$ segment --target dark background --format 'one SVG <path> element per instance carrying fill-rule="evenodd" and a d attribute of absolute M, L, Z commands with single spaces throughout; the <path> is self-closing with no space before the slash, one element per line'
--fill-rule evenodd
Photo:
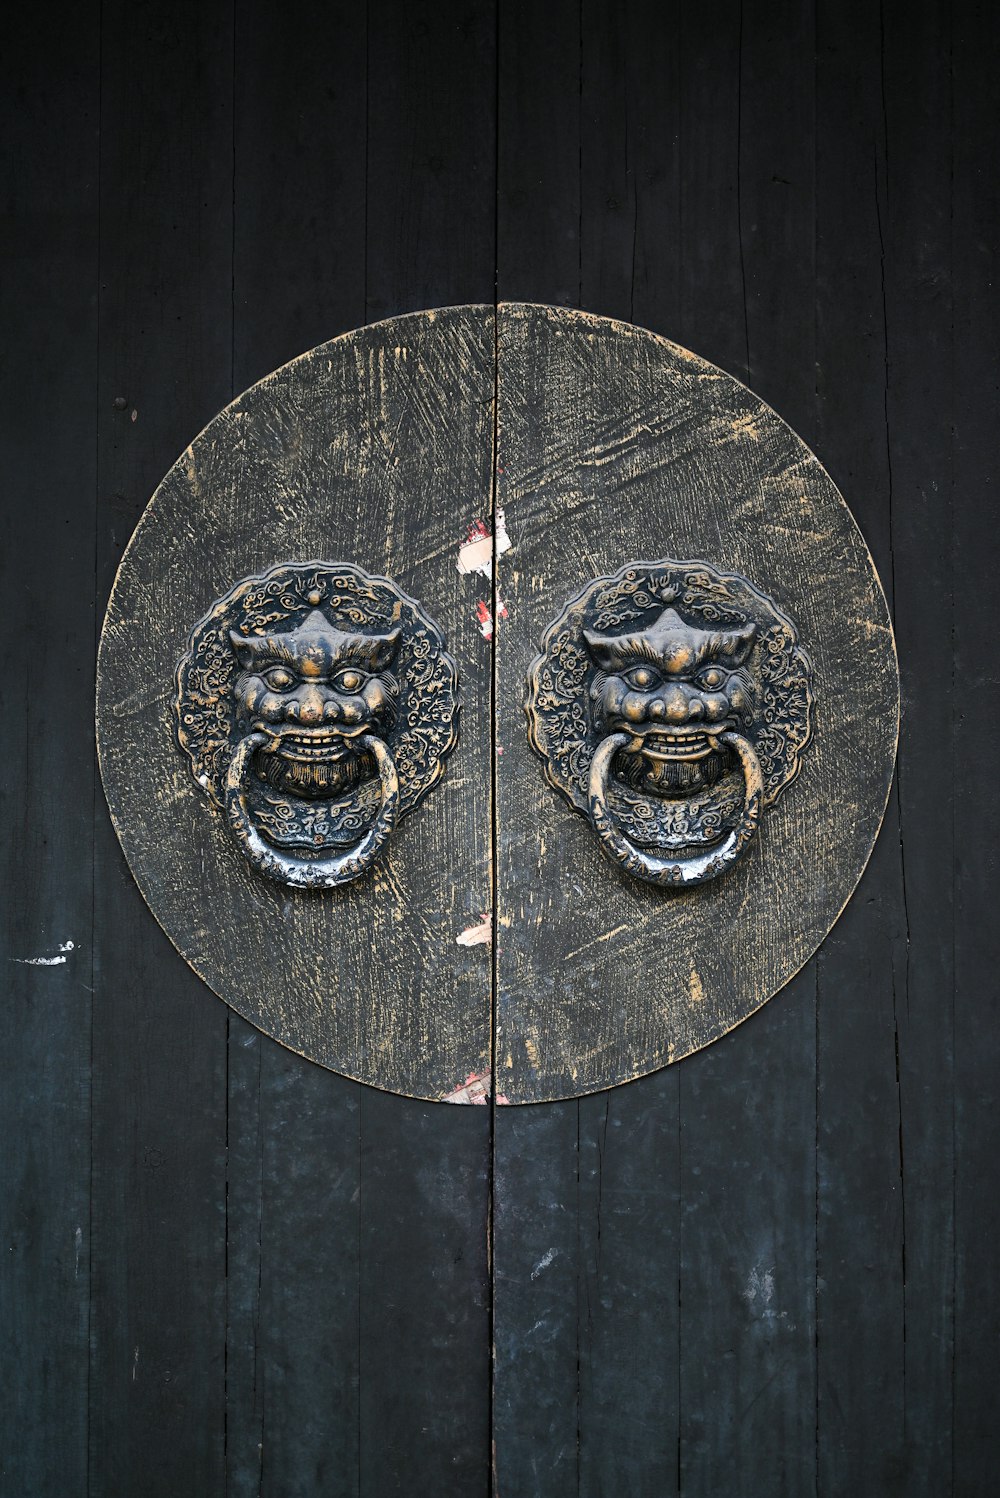
<path fill-rule="evenodd" d="M 3 284 L 3 805 L 6 888 L 0 1041 L 2 1433 L 0 1491 L 11 1498 L 487 1494 L 508 1498 L 995 1494 L 999 1453 L 996 934 L 996 577 L 998 124 L 996 6 L 917 1 L 791 3 L 238 3 L 107 3 L 17 7 L 4 51 Z M 115 566 L 153 487 L 184 445 L 236 393 L 290 357 L 367 319 L 494 296 L 577 305 L 654 328 L 746 380 L 815 448 L 855 510 L 893 603 L 905 694 L 900 770 L 879 844 L 856 896 L 817 957 L 759 1016 L 677 1068 L 579 1102 L 512 1110 L 416 1104 L 347 1083 L 266 1041 L 207 991 L 174 953 L 129 879 L 95 779 L 91 739 L 95 641 Z"/>

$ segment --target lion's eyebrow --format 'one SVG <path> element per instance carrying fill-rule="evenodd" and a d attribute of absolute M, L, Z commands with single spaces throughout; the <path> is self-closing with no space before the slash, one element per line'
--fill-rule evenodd
<path fill-rule="evenodd" d="M 280 664 L 298 668 L 300 657 L 286 646 L 279 638 L 271 637 L 270 639 L 250 640 L 245 641 L 245 648 L 249 649 L 255 667 Z"/>

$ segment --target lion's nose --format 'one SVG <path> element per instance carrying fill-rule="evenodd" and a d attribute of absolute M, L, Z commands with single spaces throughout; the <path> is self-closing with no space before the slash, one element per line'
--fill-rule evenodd
<path fill-rule="evenodd" d="M 308 685 L 301 689 L 297 699 L 298 711 L 297 715 L 299 722 L 309 725 L 314 725 L 322 722 L 324 702 L 323 695 L 316 686 Z"/>
<path fill-rule="evenodd" d="M 664 695 L 664 710 L 667 721 L 674 724 L 679 724 L 687 721 L 689 715 L 689 700 L 685 692 L 678 686 L 671 686 Z"/>

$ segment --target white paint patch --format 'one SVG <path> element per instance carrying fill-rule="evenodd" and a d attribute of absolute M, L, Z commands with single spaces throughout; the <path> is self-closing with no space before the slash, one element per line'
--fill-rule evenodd
<path fill-rule="evenodd" d="M 543 1271 L 549 1267 L 558 1255 L 559 1250 L 553 1247 L 548 1250 L 537 1263 L 531 1272 L 530 1277 L 532 1281 L 536 1280 Z"/>
<path fill-rule="evenodd" d="M 749 1273 L 742 1295 L 749 1307 L 759 1312 L 763 1311 L 770 1305 L 774 1295 L 774 1279 L 773 1268 L 762 1271 L 755 1265 Z"/>
<path fill-rule="evenodd" d="M 81 1252 L 82 1250 L 82 1229 L 79 1225 L 75 1230 L 74 1239 L 74 1277 L 77 1278 L 79 1274 Z"/>
<path fill-rule="evenodd" d="M 456 944 L 463 947 L 469 947 L 481 944 L 491 944 L 492 938 L 492 921 L 490 916 L 484 913 L 479 923 L 462 931 L 456 939 Z"/>
<path fill-rule="evenodd" d="M 780 1328 L 790 1332 L 795 1330 L 795 1323 L 789 1320 L 787 1311 L 777 1310 L 773 1304 L 775 1296 L 775 1280 L 773 1268 L 763 1269 L 754 1265 L 749 1274 L 742 1295 L 752 1316 L 758 1320 L 776 1330 Z"/>
<path fill-rule="evenodd" d="M 10 960 L 22 965 L 43 966 L 54 966 L 64 964 L 68 961 L 67 954 L 75 950 L 75 943 L 72 940 L 59 944 L 58 950 L 60 955 L 49 957 L 11 958 Z"/>
<path fill-rule="evenodd" d="M 494 549 L 494 537 L 488 524 L 480 519 L 468 527 L 465 541 L 459 546 L 457 564 L 458 571 L 463 574 L 478 573 L 488 578 L 492 577 Z M 495 553 L 498 558 L 510 550 L 512 544 L 506 529 L 504 512 L 498 511 L 495 538 Z"/>

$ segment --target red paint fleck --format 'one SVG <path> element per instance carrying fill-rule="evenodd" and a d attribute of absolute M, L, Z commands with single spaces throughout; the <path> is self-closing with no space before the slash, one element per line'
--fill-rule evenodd
<path fill-rule="evenodd" d="M 481 539 L 489 539 L 491 534 L 489 526 L 482 519 L 477 519 L 468 526 L 464 544 L 469 544 Z"/>

